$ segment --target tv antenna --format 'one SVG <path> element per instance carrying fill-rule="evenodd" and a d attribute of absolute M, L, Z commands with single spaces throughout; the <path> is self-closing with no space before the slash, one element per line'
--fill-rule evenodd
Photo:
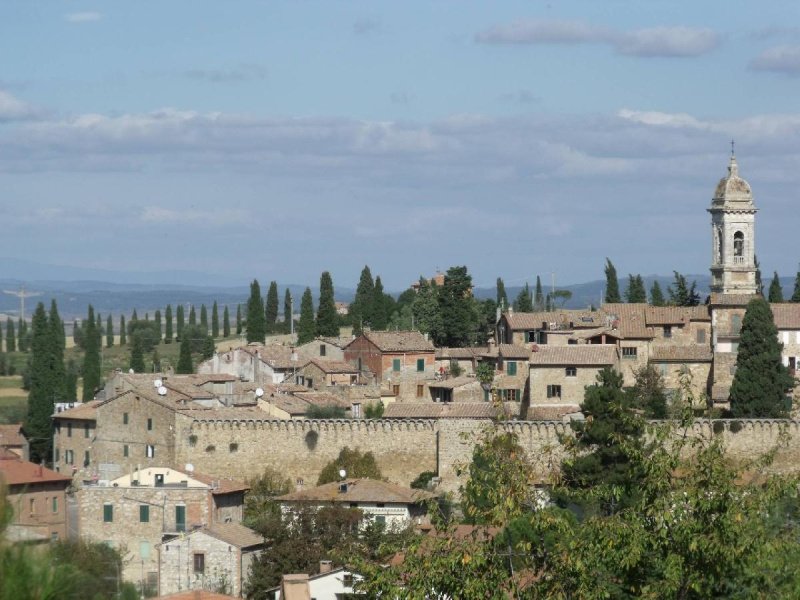
<path fill-rule="evenodd" d="M 42 292 L 29 291 L 25 289 L 24 285 L 18 290 L 2 290 L 6 294 L 15 296 L 20 299 L 20 311 L 19 313 L 20 319 L 25 320 L 25 299 L 30 297 L 34 297 L 42 295 Z"/>

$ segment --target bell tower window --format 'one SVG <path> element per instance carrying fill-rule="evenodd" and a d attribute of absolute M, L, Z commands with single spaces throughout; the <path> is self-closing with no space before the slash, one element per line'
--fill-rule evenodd
<path fill-rule="evenodd" d="M 743 262 L 744 252 L 744 234 L 740 231 L 734 232 L 733 245 L 735 262 Z"/>

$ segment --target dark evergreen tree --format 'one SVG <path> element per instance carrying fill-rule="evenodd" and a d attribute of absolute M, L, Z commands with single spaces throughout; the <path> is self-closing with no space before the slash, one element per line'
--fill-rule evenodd
<path fill-rule="evenodd" d="M 56 401 L 64 401 L 66 390 L 66 372 L 64 360 L 64 356 L 66 345 L 66 340 L 63 322 L 59 317 L 56 301 L 52 299 L 50 310 L 48 317 L 48 324 L 50 328 L 50 366 L 53 382 L 53 396 Z"/>
<path fill-rule="evenodd" d="M 69 359 L 66 369 L 65 388 L 65 401 L 70 402 L 78 401 L 77 392 L 78 368 L 74 359 Z"/>
<path fill-rule="evenodd" d="M 176 373 L 181 374 L 192 374 L 194 370 L 192 361 L 191 348 L 191 342 L 188 336 L 181 336 L 180 350 L 178 363 L 176 367 Z"/>
<path fill-rule="evenodd" d="M 30 365 L 28 372 L 30 389 L 28 399 L 27 415 L 24 424 L 24 430 L 29 441 L 31 461 L 38 463 L 49 460 L 52 435 L 51 416 L 54 412 L 54 404 L 59 383 L 53 370 L 53 350 L 55 345 L 49 320 L 43 303 L 39 302 L 32 316 L 31 325 L 32 336 Z"/>
<path fill-rule="evenodd" d="M 472 292 L 472 281 L 466 266 L 450 267 L 445 275 L 443 286 L 438 294 L 439 306 L 443 329 L 441 340 L 434 340 L 439 345 L 454 347 L 459 347 L 473 345 L 478 323 L 478 316 Z"/>
<path fill-rule="evenodd" d="M 687 281 L 684 275 L 674 271 L 674 279 L 675 277 L 674 288 L 670 285 L 667 290 L 670 300 L 670 304 L 676 306 L 685 306 L 689 307 L 698 305 L 700 301 L 699 295 L 696 291 L 696 281 L 692 282 L 691 286 L 687 286 Z"/>
<path fill-rule="evenodd" d="M 439 295 L 440 289 L 433 281 L 429 281 L 421 277 L 419 280 L 419 288 L 411 307 L 415 326 L 420 332 L 427 334 L 434 340 L 441 340 L 444 336 L 443 322 L 439 304 Z"/>
<path fill-rule="evenodd" d="M 617 303 L 621 302 L 618 279 L 616 269 L 610 259 L 606 257 L 606 265 L 604 270 L 606 279 L 605 290 L 605 297 L 604 299 L 606 303 Z"/>
<path fill-rule="evenodd" d="M 513 308 L 515 312 L 533 312 L 534 308 L 534 300 L 528 283 L 526 283 L 519 293 L 513 304 Z"/>
<path fill-rule="evenodd" d="M 550 293 L 548 293 L 545 298 L 545 311 L 550 313 L 553 309 L 553 301 L 552 297 Z"/>
<path fill-rule="evenodd" d="M 164 344 L 171 344 L 173 340 L 173 321 L 172 306 L 168 304 L 165 310 L 165 321 Z"/>
<path fill-rule="evenodd" d="M 207 310 L 205 304 L 201 304 L 200 317 L 200 325 L 203 329 L 208 330 L 208 317 Z"/>
<path fill-rule="evenodd" d="M 188 324 L 191 326 L 197 325 L 197 317 L 194 305 L 190 305 L 189 313 L 188 318 Z"/>
<path fill-rule="evenodd" d="M 634 386 L 626 391 L 631 395 L 631 405 L 637 409 L 641 410 L 647 419 L 665 419 L 668 415 L 668 407 L 666 391 L 663 378 L 653 365 L 648 365 L 642 367 L 634 372 L 635 378 Z"/>
<path fill-rule="evenodd" d="M 109 348 L 113 347 L 114 343 L 114 336 L 113 323 L 111 314 L 109 314 L 106 321 L 106 327 L 105 331 L 106 335 L 106 347 Z"/>
<path fill-rule="evenodd" d="M 501 307 L 501 311 L 505 311 L 509 306 L 507 294 L 505 288 L 504 282 L 502 278 L 498 277 L 496 283 L 496 305 Z"/>
<path fill-rule="evenodd" d="M 755 280 L 757 293 L 763 296 L 763 283 L 761 271 L 760 264 L 756 255 L 754 255 L 755 271 L 756 269 L 755 276 Z"/>
<path fill-rule="evenodd" d="M 75 347 L 82 349 L 83 347 L 83 336 L 80 323 L 76 318 L 73 322 L 73 331 L 72 336 Z"/>
<path fill-rule="evenodd" d="M 219 317 L 218 306 L 217 301 L 214 301 L 212 308 L 211 325 L 211 336 L 215 339 L 219 337 L 220 330 Z"/>
<path fill-rule="evenodd" d="M 628 284 L 625 294 L 626 302 L 631 303 L 643 303 L 647 302 L 645 286 L 641 275 L 629 275 Z"/>
<path fill-rule="evenodd" d="M 730 400 L 731 412 L 735 417 L 748 418 L 784 418 L 788 415 L 789 403 L 787 397 L 794 384 L 794 380 L 782 362 L 782 345 L 778 340 L 778 333 L 769 303 L 761 297 L 755 297 L 748 304 L 742 324 L 734 378 L 730 390 Z"/>
<path fill-rule="evenodd" d="M 229 310 L 226 304 L 223 311 L 223 337 L 226 338 L 230 337 L 231 333 L 231 329 L 230 320 Z"/>
<path fill-rule="evenodd" d="M 376 276 L 373 292 L 371 314 L 371 326 L 376 330 L 386 330 L 389 321 L 390 303 L 392 303 L 392 298 L 384 293 L 384 290 L 380 276 Z"/>
<path fill-rule="evenodd" d="M 284 321 L 283 325 L 284 329 L 284 333 L 289 333 L 292 331 L 293 311 L 293 302 L 290 290 L 287 288 L 284 295 Z"/>
<path fill-rule="evenodd" d="M 127 331 L 125 319 L 124 315 L 120 315 L 120 346 L 125 346 L 127 343 L 126 331 Z"/>
<path fill-rule="evenodd" d="M 534 299 L 534 308 L 536 311 L 540 311 L 544 310 L 545 306 L 545 300 L 541 282 L 539 274 L 537 275 Z"/>
<path fill-rule="evenodd" d="M 17 347 L 20 352 L 28 352 L 30 348 L 30 333 L 28 329 L 28 325 L 26 320 L 20 318 L 18 322 L 18 326 Z"/>
<path fill-rule="evenodd" d="M 339 331 L 338 316 L 336 311 L 334 295 L 334 288 L 330 272 L 326 271 L 321 274 L 320 283 L 320 294 L 316 322 L 316 335 L 323 336 L 339 336 Z"/>
<path fill-rule="evenodd" d="M 202 352 L 201 350 L 202 359 L 205 360 L 209 359 L 213 357 L 215 352 L 215 345 L 213 337 L 209 336 L 204 337 Z"/>
<path fill-rule="evenodd" d="M 136 373 L 142 373 L 146 372 L 146 368 L 144 360 L 144 355 L 141 335 L 137 332 L 132 334 L 132 341 L 129 368 Z"/>
<path fill-rule="evenodd" d="M 247 305 L 246 327 L 247 341 L 249 343 L 255 342 L 264 343 L 266 334 L 266 324 L 264 302 L 262 298 L 258 281 L 254 279 L 250 286 L 250 295 Z"/>
<path fill-rule="evenodd" d="M 371 311 L 374 295 L 374 281 L 369 266 L 365 265 L 361 273 L 354 299 L 349 308 L 348 315 L 353 328 L 353 333 L 356 335 L 360 334 L 364 326 L 372 326 L 372 316 Z"/>
<path fill-rule="evenodd" d="M 182 336 L 182 332 L 185 324 L 184 312 L 184 308 L 182 304 L 178 304 L 176 307 L 176 340 L 180 340 Z"/>
<path fill-rule="evenodd" d="M 778 272 L 774 272 L 774 276 L 771 282 L 768 293 L 768 298 L 770 303 L 780 303 L 784 301 L 783 292 L 779 277 L 777 273 Z"/>
<path fill-rule="evenodd" d="M 16 352 L 16 338 L 15 333 L 14 322 L 12 319 L 8 319 L 6 325 L 6 352 Z"/>
<path fill-rule="evenodd" d="M 793 292 L 791 297 L 790 302 L 796 303 L 800 302 L 800 271 L 797 272 L 794 284 Z"/>
<path fill-rule="evenodd" d="M 277 282 L 271 280 L 266 299 L 265 308 L 266 331 L 273 334 L 278 332 L 277 323 L 277 319 L 279 311 L 279 299 Z"/>
<path fill-rule="evenodd" d="M 137 310 L 134 308 L 130 319 L 129 326 L 137 322 L 138 321 Z"/>
<path fill-rule="evenodd" d="M 241 313 L 241 305 L 237 304 L 236 319 L 236 335 L 241 335 L 243 330 L 242 318 Z"/>
<path fill-rule="evenodd" d="M 298 340 L 298 344 L 303 344 L 313 340 L 315 337 L 316 324 L 315 326 L 313 300 L 311 290 L 307 287 L 304 292 L 301 300 L 300 313 L 297 330 Z"/>
<path fill-rule="evenodd" d="M 161 340 L 161 336 L 163 332 L 162 327 L 162 317 L 161 312 L 158 308 L 154 315 L 154 322 L 156 327 L 159 334 L 159 340 Z"/>
<path fill-rule="evenodd" d="M 103 322 L 101 314 L 97 312 L 96 319 L 96 332 L 100 339 L 99 340 L 101 347 L 102 345 L 102 338 L 104 333 Z"/>
<path fill-rule="evenodd" d="M 666 302 L 663 293 L 659 284 L 657 280 L 652 283 L 650 294 L 650 304 L 653 306 L 665 306 Z"/>
<path fill-rule="evenodd" d="M 151 360 L 153 368 L 153 373 L 157 373 L 161 372 L 161 361 L 160 356 L 157 349 L 154 349 L 153 351 Z"/>
<path fill-rule="evenodd" d="M 101 387 L 101 375 L 100 338 L 96 328 L 96 324 L 93 306 L 89 305 L 87 318 L 83 327 L 84 339 L 84 358 L 82 370 L 83 382 L 83 387 L 82 400 L 85 402 L 93 399 L 95 391 Z"/>

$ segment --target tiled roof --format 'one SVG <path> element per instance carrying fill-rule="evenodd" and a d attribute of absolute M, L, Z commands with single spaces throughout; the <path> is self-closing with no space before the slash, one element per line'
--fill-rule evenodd
<path fill-rule="evenodd" d="M 22 446 L 27 442 L 21 430 L 23 424 L 0 424 L 0 447 L 5 446 Z"/>
<path fill-rule="evenodd" d="M 532 352 L 530 359 L 530 365 L 579 366 L 600 366 L 613 365 L 617 359 L 617 349 L 615 345 L 593 345 L 577 345 L 555 346 L 540 345 L 536 351 Z"/>
<path fill-rule="evenodd" d="M 199 408 L 195 407 L 189 408 L 181 408 L 180 413 L 196 420 L 219 420 L 223 421 L 230 420 L 234 420 L 265 419 L 264 411 L 250 406 L 237 408 L 233 407 L 217 408 Z"/>
<path fill-rule="evenodd" d="M 350 402 L 339 396 L 330 392 L 309 390 L 302 392 L 293 392 L 294 396 L 301 399 L 311 405 L 325 407 L 332 406 L 337 407 L 348 408 L 351 406 Z"/>
<path fill-rule="evenodd" d="M 401 403 L 395 402 L 387 405 L 384 411 L 383 418 L 433 419 L 480 418 L 495 418 L 502 414 L 500 410 L 488 402 L 450 402 L 446 403 L 418 402 Z"/>
<path fill-rule="evenodd" d="M 478 381 L 475 377 L 465 376 L 461 376 L 457 377 L 449 378 L 436 381 L 436 380 L 428 382 L 428 387 L 432 388 L 447 389 L 453 389 L 470 384 L 478 383 Z"/>
<path fill-rule="evenodd" d="M 342 349 L 348 344 L 352 341 L 352 338 L 332 337 L 326 337 L 317 337 L 314 341 L 322 341 Z M 309 343 L 310 345 L 313 341 Z"/>
<path fill-rule="evenodd" d="M 383 352 L 434 352 L 435 348 L 433 344 L 430 340 L 426 339 L 424 335 L 418 331 L 365 331 L 362 335 L 371 342 Z"/>
<path fill-rule="evenodd" d="M 193 383 L 197 385 L 201 385 L 207 383 L 212 382 L 216 383 L 232 381 L 237 381 L 240 379 L 233 375 L 225 373 L 204 373 L 200 374 L 195 374 L 188 376 Z"/>
<path fill-rule="evenodd" d="M 584 340 L 605 334 L 606 336 L 610 336 L 616 339 L 624 339 L 624 336 L 617 330 L 613 330 L 607 327 L 600 327 L 591 329 L 575 331 L 572 335 L 571 338 L 579 340 Z"/>
<path fill-rule="evenodd" d="M 504 358 L 518 358 L 527 360 L 532 352 L 527 347 L 511 344 L 498 344 L 498 355 Z"/>
<path fill-rule="evenodd" d="M 645 310 L 646 325 L 677 325 L 689 323 L 689 312 L 685 307 L 669 306 L 648 306 Z"/>
<path fill-rule="evenodd" d="M 800 329 L 800 303 L 774 303 L 770 305 L 772 310 L 775 324 L 778 329 Z"/>
<path fill-rule="evenodd" d="M 605 315 L 599 312 L 572 310 L 563 309 L 558 311 L 525 313 L 521 312 L 509 312 L 504 314 L 512 330 L 529 330 L 542 328 L 544 323 L 555 323 L 565 329 L 591 328 L 600 326 L 605 323 Z"/>
<path fill-rule="evenodd" d="M 686 307 L 685 310 L 689 311 L 690 321 L 711 321 L 711 316 L 709 308 L 707 305 L 700 304 L 700 305 L 692 307 Z"/>
<path fill-rule="evenodd" d="M 88 402 L 82 403 L 77 405 L 73 408 L 62 411 L 53 415 L 53 418 L 60 418 L 78 420 L 96 420 L 96 407 L 103 402 L 96 399 Z"/>
<path fill-rule="evenodd" d="M 310 360 L 306 364 L 312 363 L 325 373 L 332 374 L 356 374 L 360 371 L 355 366 L 347 362 L 315 358 Z"/>
<path fill-rule="evenodd" d="M 709 304 L 713 306 L 745 306 L 758 295 L 756 294 L 733 294 L 711 293 Z"/>
<path fill-rule="evenodd" d="M 263 345 L 257 344 L 251 344 L 243 348 L 247 352 L 256 354 L 263 362 L 276 369 L 289 369 L 298 366 L 297 361 L 292 361 L 292 347 L 276 344 Z"/>
<path fill-rule="evenodd" d="M 181 469 L 175 469 L 198 481 L 211 487 L 213 495 L 224 495 L 239 492 L 245 492 L 249 490 L 250 486 L 244 482 L 232 478 L 216 477 L 194 471 L 190 473 Z"/>
<path fill-rule="evenodd" d="M 442 360 L 451 359 L 471 359 L 484 353 L 488 350 L 488 346 L 477 346 L 473 347 L 444 347 L 436 348 L 436 359 Z"/>
<path fill-rule="evenodd" d="M 265 544 L 263 536 L 251 529 L 239 523 L 216 523 L 206 528 L 199 530 L 233 546 L 240 548 L 244 548 L 261 545 Z"/>
<path fill-rule="evenodd" d="M 580 406 L 576 404 L 556 404 L 554 405 L 532 405 L 528 408 L 527 417 L 530 420 L 556 420 L 561 421 L 565 415 L 581 412 Z"/>
<path fill-rule="evenodd" d="M 67 484 L 72 481 L 71 477 L 64 475 L 28 461 L 22 460 L 12 454 L 5 454 L 0 459 L 0 479 L 7 485 L 34 485 L 39 483 L 60 482 Z"/>
<path fill-rule="evenodd" d="M 652 331 L 647 328 L 645 313 L 648 305 L 644 303 L 629 304 L 623 303 L 611 303 L 602 305 L 602 311 L 610 317 L 611 327 L 626 339 L 651 339 L 653 335 Z"/>
<path fill-rule="evenodd" d="M 707 346 L 695 345 L 688 345 L 684 346 L 652 346 L 650 353 L 650 360 L 658 362 L 711 362 L 713 357 L 711 349 Z"/>
<path fill-rule="evenodd" d="M 340 502 L 344 503 L 359 502 L 394 503 L 410 504 L 417 503 L 435 497 L 435 494 L 422 490 L 409 488 L 383 481 L 371 479 L 348 479 L 343 482 L 334 482 L 280 496 L 275 499 L 281 502 Z M 346 483 L 348 489 L 344 492 L 340 491 L 341 483 Z"/>

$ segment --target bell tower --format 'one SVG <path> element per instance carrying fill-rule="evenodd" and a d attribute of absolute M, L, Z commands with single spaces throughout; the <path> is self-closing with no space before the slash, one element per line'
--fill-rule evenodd
<path fill-rule="evenodd" d="M 727 294 L 756 294 L 756 279 L 754 227 L 756 210 L 750 186 L 744 179 L 739 176 L 738 165 L 732 148 L 728 171 L 728 175 L 720 180 L 716 188 L 709 211 L 711 215 L 712 235 L 711 292 Z"/>

